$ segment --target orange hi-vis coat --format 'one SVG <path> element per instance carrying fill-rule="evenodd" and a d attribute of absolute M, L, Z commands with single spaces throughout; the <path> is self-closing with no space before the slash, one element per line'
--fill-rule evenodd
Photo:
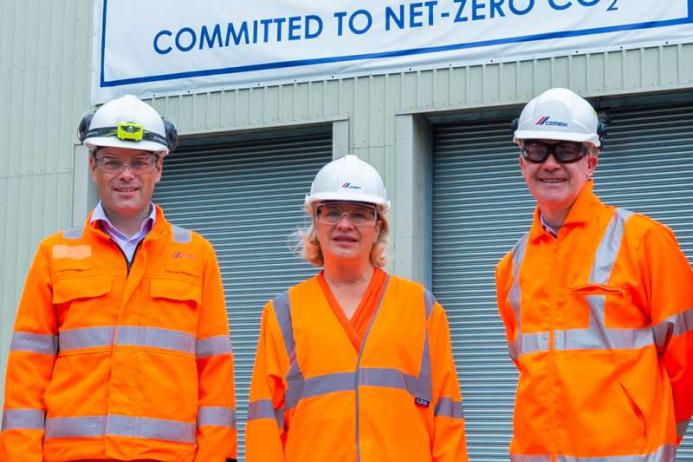
<path fill-rule="evenodd" d="M 44 462 L 100 459 L 202 462 L 224 462 L 236 458 L 236 439 L 232 352 L 228 331 L 223 288 L 214 250 L 207 240 L 196 233 L 169 224 L 158 206 L 154 227 L 141 243 L 130 266 L 119 248 L 96 223 L 50 236 L 41 243 L 27 279 L 16 320 L 8 363 L 0 453 L 1 461 Z"/>
<path fill-rule="evenodd" d="M 293 287 L 267 304 L 264 311 L 251 387 L 246 436 L 247 462 L 338 462 L 429 461 L 452 462 L 467 461 L 464 421 L 460 392 L 452 354 L 447 321 L 444 310 L 420 284 L 389 275 L 381 300 L 359 353 L 333 312 L 316 276 Z"/>
<path fill-rule="evenodd" d="M 514 434 L 510 447 L 512 462 L 671 462 L 693 412 L 693 273 L 671 230 L 647 217 L 605 205 L 593 194 L 591 181 L 580 193 L 556 238 L 543 229 L 537 210 L 530 230 L 499 263 L 496 275 L 498 302 L 510 347 L 510 353 L 519 370 L 514 419 Z"/>

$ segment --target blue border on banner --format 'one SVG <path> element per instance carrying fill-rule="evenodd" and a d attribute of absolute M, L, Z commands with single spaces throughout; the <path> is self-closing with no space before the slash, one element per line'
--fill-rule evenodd
<path fill-rule="evenodd" d="M 230 67 L 156 75 L 106 81 L 105 74 L 106 17 L 108 0 L 103 0 L 103 8 L 100 65 L 100 87 L 102 88 L 141 83 L 181 79 L 195 77 L 209 76 L 304 66 L 370 59 L 406 56 L 466 49 L 507 44 L 590 35 L 629 30 L 646 29 L 679 25 L 693 23 L 693 0 L 688 0 L 688 16 L 683 18 L 659 21 L 653 21 L 617 26 L 593 28 L 581 30 L 554 32 L 507 38 L 420 48 L 320 58 L 301 60 L 295 60 Z"/>

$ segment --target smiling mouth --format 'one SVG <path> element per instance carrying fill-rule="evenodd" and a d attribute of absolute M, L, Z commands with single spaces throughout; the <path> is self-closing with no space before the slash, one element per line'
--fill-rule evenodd
<path fill-rule="evenodd" d="M 135 192 L 139 190 L 139 188 L 133 187 L 123 187 L 119 188 L 114 188 L 113 187 L 114 191 L 121 193 L 130 193 Z"/>
<path fill-rule="evenodd" d="M 332 239 L 337 242 L 347 242 L 352 243 L 350 242 L 354 242 L 358 241 L 354 238 L 346 236 L 339 236 Z"/>
<path fill-rule="evenodd" d="M 566 181 L 565 179 L 559 178 L 543 178 L 538 180 L 543 183 L 556 184 L 561 183 Z"/>

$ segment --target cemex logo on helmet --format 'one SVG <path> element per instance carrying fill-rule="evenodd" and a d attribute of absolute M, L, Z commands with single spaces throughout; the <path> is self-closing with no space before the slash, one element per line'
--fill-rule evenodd
<path fill-rule="evenodd" d="M 346 182 L 342 184 L 341 188 L 344 189 L 350 189 L 359 190 L 363 189 L 362 186 L 358 185 L 355 185 L 350 182 Z"/>
<path fill-rule="evenodd" d="M 566 122 L 558 121 L 554 121 L 550 120 L 550 116 L 542 116 L 537 120 L 536 125 L 556 126 L 561 127 L 568 127 L 568 123 Z"/>

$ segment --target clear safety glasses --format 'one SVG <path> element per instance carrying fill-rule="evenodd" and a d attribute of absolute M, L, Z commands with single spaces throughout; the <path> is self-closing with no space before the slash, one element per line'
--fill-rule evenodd
<path fill-rule="evenodd" d="M 138 175 L 149 173 L 155 169 L 158 158 L 156 155 L 149 155 L 145 156 L 139 156 L 135 157 L 128 163 L 123 162 L 122 160 L 116 157 L 106 156 L 95 157 L 96 168 L 101 171 L 110 174 L 119 174 L 127 166 L 133 174 Z"/>
<path fill-rule="evenodd" d="M 327 203 L 320 203 L 316 209 L 316 217 L 319 222 L 330 225 L 336 225 L 346 213 L 351 223 L 355 226 L 366 226 L 375 225 L 377 218 L 377 211 L 375 206 L 363 204 Z"/>
<path fill-rule="evenodd" d="M 555 159 L 561 163 L 572 163 L 578 161 L 588 152 L 588 148 L 584 144 L 576 142 L 565 141 L 554 144 L 550 144 L 534 140 L 527 140 L 523 143 L 522 152 L 523 158 L 532 163 L 542 163 L 548 158 L 549 154 L 553 154 Z"/>

